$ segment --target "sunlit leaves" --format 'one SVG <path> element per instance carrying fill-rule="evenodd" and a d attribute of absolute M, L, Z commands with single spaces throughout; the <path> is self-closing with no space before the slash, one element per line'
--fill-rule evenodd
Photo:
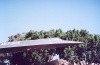
<path fill-rule="evenodd" d="M 23 35 L 24 34 L 19 34 L 19 33 L 13 36 L 10 36 L 8 41 L 12 42 L 13 41 L 18 41 L 27 40 L 31 40 L 45 38 L 52 38 L 56 37 L 60 38 L 64 40 L 79 41 L 84 42 L 84 44 L 77 46 L 71 46 L 59 48 L 48 49 L 34 50 L 30 52 L 32 53 L 26 53 L 26 52 L 22 55 L 25 55 L 22 57 L 25 57 L 29 59 L 32 59 L 32 61 L 34 64 L 37 63 L 41 62 L 41 63 L 45 62 L 49 62 L 51 59 L 52 55 L 56 53 L 57 54 L 59 54 L 60 58 L 64 58 L 62 59 L 73 61 L 72 57 L 74 58 L 75 62 L 79 62 L 78 61 L 83 59 L 86 58 L 85 60 L 93 62 L 96 62 L 96 59 L 100 59 L 100 35 L 98 35 L 88 34 L 90 33 L 86 30 L 74 30 L 76 29 L 65 31 L 67 32 L 64 32 L 60 29 L 55 30 L 53 29 L 49 30 L 51 31 L 46 31 L 40 30 L 42 31 L 37 31 L 31 30 Z M 86 57 L 84 55 L 85 53 Z"/>

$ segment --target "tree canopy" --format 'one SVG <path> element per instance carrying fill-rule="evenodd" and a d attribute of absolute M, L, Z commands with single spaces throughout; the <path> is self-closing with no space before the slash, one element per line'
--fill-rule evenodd
<path fill-rule="evenodd" d="M 88 34 L 90 33 L 86 30 L 76 30 L 76 29 L 65 31 L 67 32 L 64 32 L 60 29 L 54 30 L 53 28 L 52 30 L 46 31 L 43 30 L 39 31 L 30 30 L 30 31 L 23 34 L 17 33 L 19 34 L 14 35 L 9 37 L 8 41 L 10 42 L 17 41 L 28 40 L 32 40 L 44 38 L 51 38 L 58 37 L 64 40 L 77 41 L 83 42 L 85 43 L 77 46 L 76 45 L 72 46 L 58 48 L 48 49 L 35 50 L 31 51 L 23 52 L 14 54 L 15 56 L 13 57 L 16 57 L 16 54 L 20 54 L 21 58 L 20 56 L 21 60 L 18 61 L 28 61 L 27 62 L 32 64 L 33 62 L 36 65 L 38 64 L 36 63 L 42 63 L 49 62 L 51 60 L 51 56 L 54 54 L 59 54 L 60 58 L 67 60 L 71 62 L 78 62 L 80 60 L 84 60 L 90 62 L 96 62 L 94 63 L 99 62 L 100 64 L 100 35 L 92 34 Z M 16 61 L 12 62 L 14 61 L 11 62 L 14 63 L 18 62 L 17 61 L 15 62 Z M 30 65 L 29 63 L 28 65 Z"/>

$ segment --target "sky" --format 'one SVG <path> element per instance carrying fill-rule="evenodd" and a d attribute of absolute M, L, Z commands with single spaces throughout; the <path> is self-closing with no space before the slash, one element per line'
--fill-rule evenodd
<path fill-rule="evenodd" d="M 85 29 L 90 32 L 88 33 L 95 34 L 100 34 L 99 25 L 100 27 L 99 21 L 100 23 L 100 0 L 0 0 L 0 42 L 3 42 L 8 41 L 8 37 L 12 35 L 14 35 L 18 33 L 28 32 L 29 30 L 33 30 L 38 31 L 43 30 L 47 31 L 51 29 L 59 29 L 59 28 L 63 30 L 64 31 L 75 29 L 79 30 L 84 29 Z"/>

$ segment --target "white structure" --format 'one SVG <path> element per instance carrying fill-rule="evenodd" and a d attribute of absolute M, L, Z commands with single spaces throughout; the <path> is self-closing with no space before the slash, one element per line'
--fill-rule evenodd
<path fill-rule="evenodd" d="M 29 50 L 27 51 L 34 49 L 43 49 L 52 48 L 65 47 L 71 45 L 75 45 L 82 44 L 82 42 L 71 41 L 67 41 L 57 38 L 46 38 L 48 39 L 44 39 L 30 40 L 22 41 L 10 42 L 0 43 L 0 53 L 14 52 L 26 51 Z"/>

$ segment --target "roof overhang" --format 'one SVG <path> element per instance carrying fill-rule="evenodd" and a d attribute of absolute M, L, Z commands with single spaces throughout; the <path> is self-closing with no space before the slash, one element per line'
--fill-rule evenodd
<path fill-rule="evenodd" d="M 67 41 L 57 38 L 49 38 L 45 39 L 42 39 L 32 40 L 20 41 L 12 42 L 0 43 L 0 53 L 4 53 L 15 52 L 25 51 L 29 50 L 38 49 L 44 49 L 53 48 L 64 47 L 74 45 L 78 45 L 83 43 L 84 42 L 71 41 Z"/>

